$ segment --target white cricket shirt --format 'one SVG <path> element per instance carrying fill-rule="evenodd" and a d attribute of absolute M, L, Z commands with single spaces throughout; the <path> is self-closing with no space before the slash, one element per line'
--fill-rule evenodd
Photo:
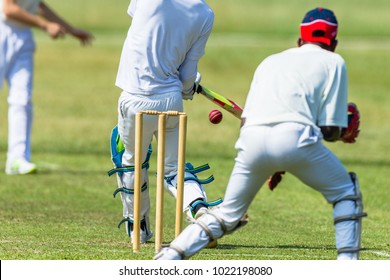
<path fill-rule="evenodd" d="M 307 44 L 297 48 L 293 48 L 267 57 L 258 67 L 255 72 L 245 105 L 243 115 L 246 119 L 246 125 L 270 125 L 285 122 L 296 122 L 312 126 L 318 131 L 318 126 L 347 126 L 347 74 L 344 60 L 340 55 L 323 49 L 313 44 Z"/>
<path fill-rule="evenodd" d="M 214 14 L 208 5 L 202 0 L 142 0 L 138 1 L 132 0 L 128 10 L 129 15 L 133 17 L 122 51 L 115 85 L 127 92 L 146 95 L 178 91 L 182 91 L 183 85 L 190 82 L 192 87 L 197 71 L 197 63 L 205 52 L 205 46 L 212 29 L 214 18 Z"/>

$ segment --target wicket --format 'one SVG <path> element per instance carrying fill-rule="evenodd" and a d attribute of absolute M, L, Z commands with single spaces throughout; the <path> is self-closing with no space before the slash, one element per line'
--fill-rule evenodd
<path fill-rule="evenodd" d="M 164 174 L 166 131 L 166 120 L 168 116 L 179 118 L 178 160 L 177 181 L 176 213 L 175 230 L 175 237 L 182 231 L 183 201 L 184 184 L 185 166 L 186 137 L 187 129 L 187 116 L 185 112 L 171 111 L 141 111 L 136 114 L 135 150 L 134 179 L 134 199 L 133 248 L 133 252 L 137 253 L 140 249 L 140 223 L 141 219 L 140 215 L 141 207 L 142 164 L 142 148 L 143 118 L 144 115 L 158 115 L 158 137 L 157 160 L 157 176 L 156 199 L 156 211 L 155 234 L 155 251 L 159 252 L 162 246 L 163 226 L 163 212 L 164 190 Z"/>

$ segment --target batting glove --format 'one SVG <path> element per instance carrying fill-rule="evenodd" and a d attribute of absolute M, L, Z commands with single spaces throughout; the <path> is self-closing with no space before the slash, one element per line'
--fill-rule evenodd
<path fill-rule="evenodd" d="M 199 88 L 202 76 L 201 75 L 199 72 L 197 72 L 196 79 L 195 79 L 193 91 L 197 93 L 198 93 L 198 88 Z"/>
<path fill-rule="evenodd" d="M 196 78 L 192 89 L 188 92 L 182 92 L 182 99 L 187 100 L 192 100 L 193 98 L 194 93 L 197 92 L 200 87 L 201 75 L 198 71 L 196 77 Z"/>

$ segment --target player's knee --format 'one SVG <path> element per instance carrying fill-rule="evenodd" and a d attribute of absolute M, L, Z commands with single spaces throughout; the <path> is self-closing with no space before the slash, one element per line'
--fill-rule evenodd
<path fill-rule="evenodd" d="M 196 220 L 195 222 L 199 224 L 209 236 L 211 241 L 218 238 L 222 237 L 224 235 L 232 233 L 239 229 L 247 224 L 249 220 L 247 214 L 242 217 L 237 216 L 231 219 L 223 215 L 220 211 L 219 207 L 209 210 L 207 210 L 205 214 Z"/>

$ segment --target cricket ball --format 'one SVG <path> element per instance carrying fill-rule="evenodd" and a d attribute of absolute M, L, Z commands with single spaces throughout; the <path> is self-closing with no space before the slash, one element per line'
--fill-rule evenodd
<path fill-rule="evenodd" d="M 209 117 L 209 121 L 214 124 L 218 124 L 219 123 L 222 121 L 223 115 L 221 111 L 217 110 L 212 110 L 211 112 L 210 110 Z"/>

